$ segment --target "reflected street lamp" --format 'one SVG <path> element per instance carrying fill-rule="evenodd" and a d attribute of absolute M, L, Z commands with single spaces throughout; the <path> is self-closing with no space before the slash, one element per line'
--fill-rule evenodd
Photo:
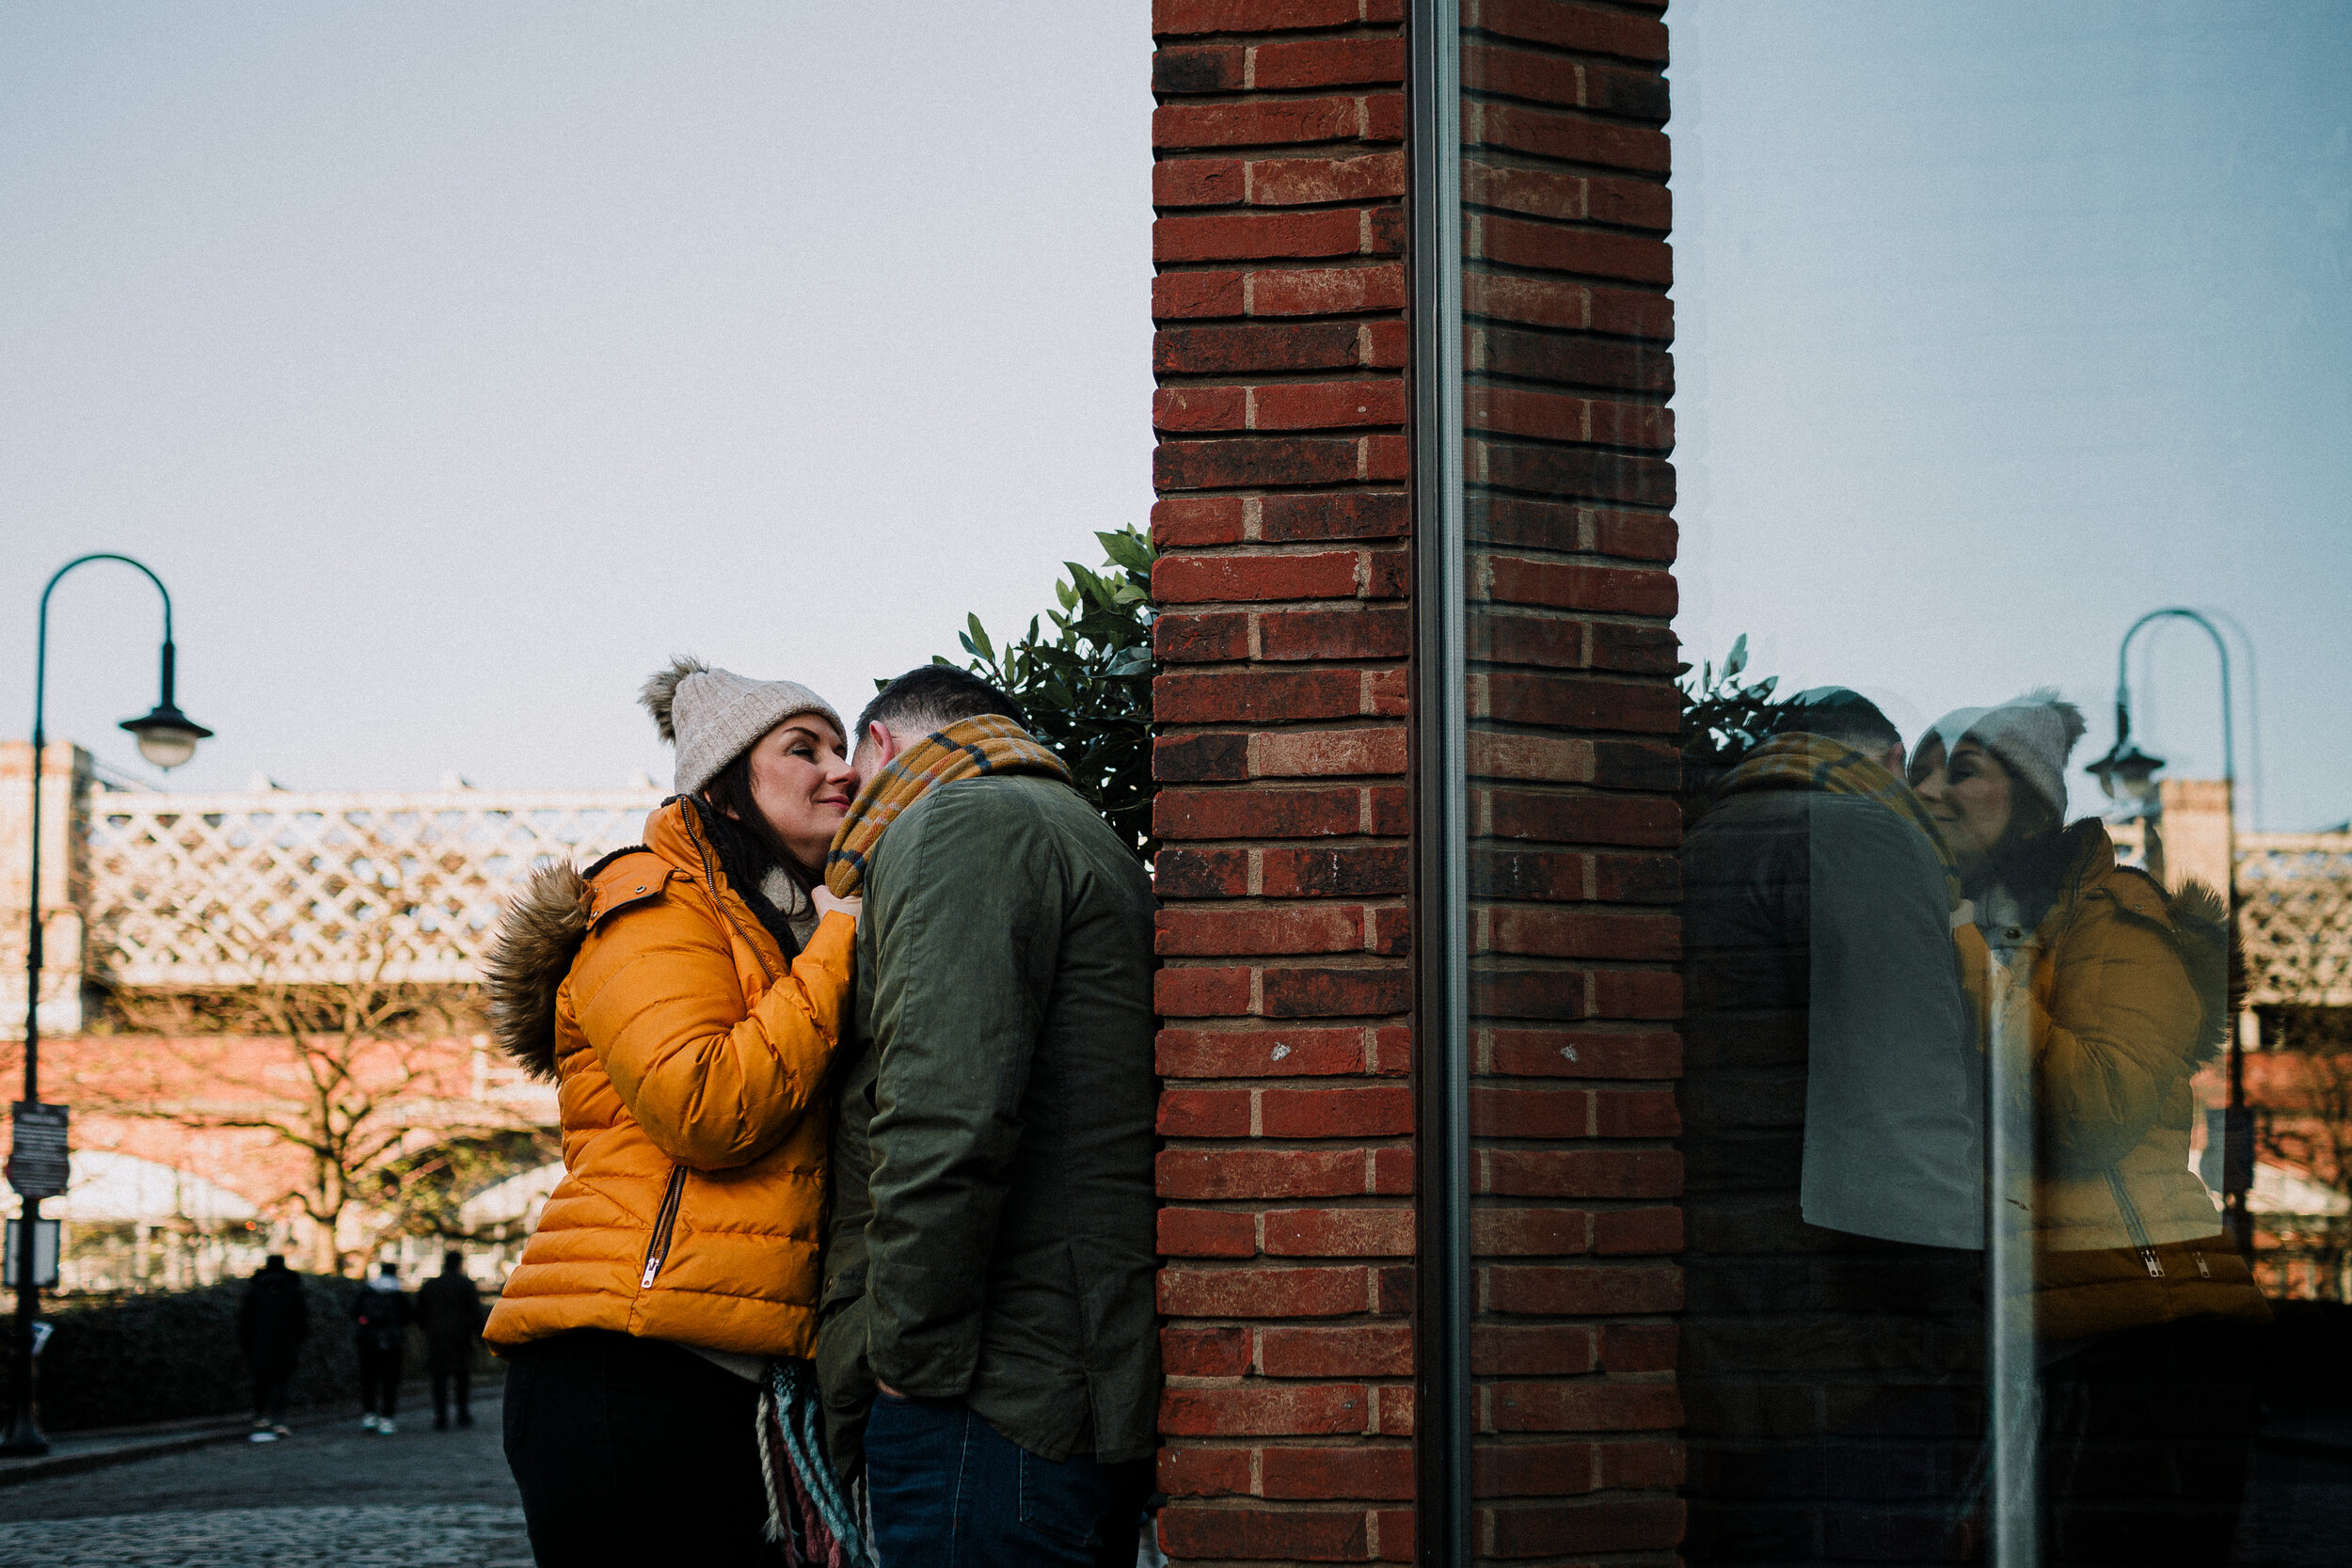
<path fill-rule="evenodd" d="M 2148 754 L 2128 740 L 2128 709 L 2120 700 L 2118 706 L 2119 741 L 2109 752 L 2085 769 L 2096 777 L 2105 796 L 2125 809 L 2124 821 L 2158 816 L 2161 791 L 2153 777 L 2165 765 L 2164 760 Z"/>
<path fill-rule="evenodd" d="M 2153 775 L 2165 764 L 2131 744 L 2127 653 L 2133 639 L 2145 626 L 2161 619 L 2186 619 L 2202 628 L 2214 644 L 2219 659 L 2225 799 L 2225 858 L 2230 940 L 2234 943 L 2238 938 L 2240 903 L 2235 867 L 2234 735 L 2229 649 L 2217 629 L 2206 616 L 2187 608 L 2170 607 L 2145 613 L 2130 626 L 2120 644 L 2116 703 L 2117 738 L 2109 752 L 2087 768 L 2108 799 L 2125 806 L 2133 816 L 2153 817 L 2160 811 L 2160 794 Z M 2233 1243 L 2251 1256 L 2251 1231 L 2246 1204 L 2254 1168 L 2251 1118 L 2245 1101 L 2242 1030 L 2225 981 L 2224 1006 L 2231 1008 L 2227 1024 L 2228 1101 L 2223 1119 L 2221 1174 L 2224 1228 Z"/>
<path fill-rule="evenodd" d="M 116 561 L 134 567 L 153 583 L 164 600 L 160 700 L 151 713 L 119 725 L 134 735 L 143 758 L 166 770 L 188 762 L 199 742 L 214 733 L 182 714 L 174 700 L 176 657 L 169 594 L 151 569 L 127 556 L 101 551 L 77 558 L 56 570 L 44 588 L 40 601 L 31 765 L 32 785 L 24 1081 L 24 1101 L 17 1105 L 7 1177 L 21 1197 L 17 1254 L 15 1330 L 9 1381 L 12 1408 L 0 1456 L 40 1455 L 50 1448 L 39 1426 L 35 1379 L 40 1282 L 38 1241 L 41 1200 L 65 1189 L 66 1134 L 65 1107 L 41 1105 L 39 1091 L 39 1004 L 43 957 L 40 875 L 47 613 L 52 592 L 68 573 L 93 561 Z"/>

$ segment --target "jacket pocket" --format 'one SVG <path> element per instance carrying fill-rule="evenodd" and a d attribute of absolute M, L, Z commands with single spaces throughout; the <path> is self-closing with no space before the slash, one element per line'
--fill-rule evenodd
<path fill-rule="evenodd" d="M 2163 1263 L 2147 1232 L 2137 1207 L 2130 1196 L 2119 1167 L 2111 1163 L 2104 1168 L 2105 1178 L 2115 1200 L 2135 1251 L 2142 1266 L 2151 1277 L 2160 1279 L 2166 1276 Z"/>
<path fill-rule="evenodd" d="M 687 1176 L 687 1169 L 681 1165 L 674 1167 L 663 1201 L 658 1212 L 648 1244 L 640 1283 L 640 1290 L 650 1289 L 667 1258 Z"/>
<path fill-rule="evenodd" d="M 1076 1284 L 1080 1362 L 1090 1394 L 1096 1458 L 1109 1462 L 1150 1452 L 1154 1444 L 1153 1430 L 1159 1394 L 1158 1320 L 1152 1287 L 1154 1256 L 1112 1237 L 1073 1235 L 1067 1243 Z"/>
<path fill-rule="evenodd" d="M 847 1481 L 863 1468 L 863 1438 L 866 1418 L 877 1393 L 866 1355 L 866 1307 L 864 1295 L 866 1271 L 862 1266 L 842 1271 L 826 1281 L 812 1354 L 824 1416 L 826 1448 L 834 1470 Z"/>

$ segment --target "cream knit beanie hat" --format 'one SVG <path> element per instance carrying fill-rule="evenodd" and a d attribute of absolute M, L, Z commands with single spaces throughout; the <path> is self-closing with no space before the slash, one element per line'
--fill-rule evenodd
<path fill-rule="evenodd" d="M 1964 737 L 1977 739 L 2048 802 L 2063 821 L 2069 801 L 2064 768 L 2070 753 L 2088 727 L 2077 706 L 2061 699 L 2055 689 L 2042 688 L 1994 708 L 1963 708 L 1944 717 L 1930 733 L 1943 741 L 1948 755 Z"/>
<path fill-rule="evenodd" d="M 691 794 L 705 787 L 716 774 L 779 723 L 803 713 L 821 715 L 838 734 L 847 736 L 836 711 L 811 689 L 791 681 L 757 681 L 708 666 L 690 656 L 679 656 L 646 683 L 639 698 L 654 719 L 662 739 L 675 746 L 675 794 Z"/>

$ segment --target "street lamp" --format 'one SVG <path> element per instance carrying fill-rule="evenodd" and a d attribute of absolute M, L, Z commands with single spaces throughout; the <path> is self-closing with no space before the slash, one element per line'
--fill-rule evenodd
<path fill-rule="evenodd" d="M 2235 866 L 2234 758 L 2232 683 L 2228 645 L 2210 619 L 2187 608 L 2169 607 L 2144 614 L 2130 626 L 2120 644 L 2116 703 L 2117 740 L 2110 752 L 2086 768 L 2098 779 L 2104 794 L 2143 817 L 2156 815 L 2160 794 L 2152 775 L 2165 765 L 2129 743 L 2128 651 L 2133 639 L 2145 626 L 2161 619 L 2186 619 L 2205 630 L 2219 657 L 2224 782 L 2226 893 L 2231 941 L 2237 939 L 2240 903 Z M 2245 1100 L 2242 1031 L 2233 1007 L 2227 1022 L 2228 1102 L 2223 1120 L 2221 1172 L 2224 1227 L 2233 1243 L 2250 1253 L 2251 1236 L 2247 1205 L 2253 1171 L 2251 1117 Z"/>
<path fill-rule="evenodd" d="M 44 588 L 40 602 L 31 764 L 32 782 L 24 1101 L 14 1107 L 14 1129 L 7 1175 L 21 1198 L 17 1257 L 15 1330 L 9 1385 L 12 1407 L 8 1432 L 0 1440 L 0 1456 L 40 1455 L 50 1448 L 38 1424 L 35 1382 L 36 1328 L 39 1319 L 38 1240 L 41 1199 L 65 1190 L 67 1172 L 65 1107 L 42 1105 L 39 1091 L 39 1004 L 43 954 L 40 899 L 40 869 L 47 614 L 51 594 L 67 573 L 94 561 L 116 561 L 134 567 L 154 584 L 164 601 L 160 701 L 149 714 L 120 724 L 135 736 L 142 756 L 165 770 L 185 763 L 211 731 L 186 718 L 174 702 L 175 651 L 169 594 L 151 569 L 127 556 L 102 551 L 74 559 L 56 570 Z"/>
<path fill-rule="evenodd" d="M 2128 710 L 2119 702 L 2118 712 L 2119 737 L 2115 748 L 2086 769 L 2097 778 L 2104 795 L 2124 808 L 2123 820 L 2151 817 L 2160 814 L 2160 790 L 2153 776 L 2165 766 L 2164 760 L 2148 754 L 2128 741 Z"/>

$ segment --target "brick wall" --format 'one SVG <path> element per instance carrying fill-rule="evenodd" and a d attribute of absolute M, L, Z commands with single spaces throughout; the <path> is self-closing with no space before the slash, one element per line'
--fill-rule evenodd
<path fill-rule="evenodd" d="M 1463 0 L 1464 301 L 1472 1036 L 1473 1544 L 1481 1560 L 1670 1561 L 1683 1527 L 1675 1314 L 1681 1307 L 1677 1075 L 1677 781 L 1671 441 L 1664 47 L 1656 8 L 1520 0 Z"/>
<path fill-rule="evenodd" d="M 1163 1101 L 1160 1181 L 1165 1366 L 1162 1539 L 1177 1560 L 1353 1560 L 1411 1559 L 1413 1242 L 1405 698 L 1409 636 L 1406 534 L 1403 31 L 1399 0 L 1156 0 L 1154 16 L 1157 450 L 1157 743 Z"/>
<path fill-rule="evenodd" d="M 1412 1560 L 1415 1259 L 1409 544 L 1403 0 L 1154 0 L 1156 483 L 1160 953 L 1164 1352 L 1163 1540 L 1179 1561 Z M 1482 974 L 1477 1037 L 1482 1323 L 1478 1345 L 1482 1552 L 1517 1559 L 1670 1548 L 1677 1526 L 1672 1370 L 1678 1175 L 1673 1134 L 1673 868 L 1671 476 L 1665 466 L 1663 31 L 1652 7 L 1465 0 L 1468 70 L 1491 102 L 1465 108 L 1477 150 L 1464 182 L 1476 219 L 1470 264 L 1474 821 Z"/>

